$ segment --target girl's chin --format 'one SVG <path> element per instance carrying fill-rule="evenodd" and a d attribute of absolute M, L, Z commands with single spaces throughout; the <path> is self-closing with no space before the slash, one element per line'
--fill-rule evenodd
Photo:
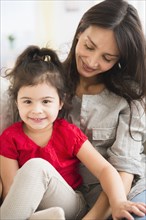
<path fill-rule="evenodd" d="M 37 125 L 39 124 L 31 125 L 33 124 L 29 125 L 30 129 L 35 130 L 42 130 L 46 128 L 48 126 L 46 125 Z"/>

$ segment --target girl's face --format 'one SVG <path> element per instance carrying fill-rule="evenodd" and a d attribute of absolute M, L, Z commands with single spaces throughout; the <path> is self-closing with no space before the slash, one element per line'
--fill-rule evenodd
<path fill-rule="evenodd" d="M 78 40 L 75 51 L 76 57 L 77 68 L 80 75 L 80 76 L 85 77 L 92 77 L 106 71 L 110 69 L 118 62 L 119 58 L 119 52 L 117 44 L 114 36 L 114 32 L 112 30 L 106 29 L 101 28 L 96 26 L 91 26 L 84 31 L 84 32 L 79 34 L 78 36 Z"/>
<path fill-rule="evenodd" d="M 17 105 L 19 112 L 21 118 L 24 122 L 27 128 L 36 130 L 39 129 L 46 129 L 50 128 L 57 117 L 58 115 L 59 110 L 62 108 L 63 104 L 60 100 L 57 92 L 56 88 L 49 84 L 44 83 L 34 86 L 27 86 L 21 87 L 19 91 L 18 92 L 17 101 Z"/>

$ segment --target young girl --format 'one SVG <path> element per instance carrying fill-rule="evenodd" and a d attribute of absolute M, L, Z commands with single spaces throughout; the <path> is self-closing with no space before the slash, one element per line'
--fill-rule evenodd
<path fill-rule="evenodd" d="M 146 206 L 142 203 L 136 203 L 127 201 L 123 185 L 120 177 L 118 173 L 93 147 L 79 128 L 63 119 L 60 118 L 63 108 L 67 108 L 67 102 L 66 85 L 62 66 L 55 52 L 49 49 L 40 49 L 36 46 L 30 46 L 19 56 L 13 69 L 7 75 L 10 79 L 11 84 L 10 89 L 10 94 L 15 101 L 20 115 L 21 121 L 14 124 L 5 130 L 0 137 L 1 169 L 1 175 L 3 186 L 3 202 L 0 210 L 2 219 L 20 219 L 25 220 L 31 217 L 34 212 L 40 210 L 44 210 L 56 206 L 60 207 L 64 210 L 66 219 L 81 219 L 84 215 L 86 211 L 86 204 L 81 194 L 78 190 L 82 183 L 82 179 L 78 172 L 78 167 L 80 160 L 101 183 L 103 189 L 108 197 L 112 212 L 113 219 L 125 218 L 132 220 L 133 218 L 130 213 L 134 213 L 142 217 L 146 211 Z"/>

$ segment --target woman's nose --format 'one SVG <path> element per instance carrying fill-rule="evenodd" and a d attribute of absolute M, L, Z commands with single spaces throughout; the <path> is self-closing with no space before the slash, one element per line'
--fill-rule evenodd
<path fill-rule="evenodd" d="M 89 67 L 94 69 L 98 67 L 99 65 L 99 57 L 97 55 L 95 56 L 96 55 L 92 56 L 88 59 L 88 63 Z"/>

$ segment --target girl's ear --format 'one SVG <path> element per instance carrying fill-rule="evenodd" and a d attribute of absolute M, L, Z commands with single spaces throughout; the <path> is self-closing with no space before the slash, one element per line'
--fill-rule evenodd
<path fill-rule="evenodd" d="M 64 104 L 61 100 L 59 110 L 61 110 Z"/>

